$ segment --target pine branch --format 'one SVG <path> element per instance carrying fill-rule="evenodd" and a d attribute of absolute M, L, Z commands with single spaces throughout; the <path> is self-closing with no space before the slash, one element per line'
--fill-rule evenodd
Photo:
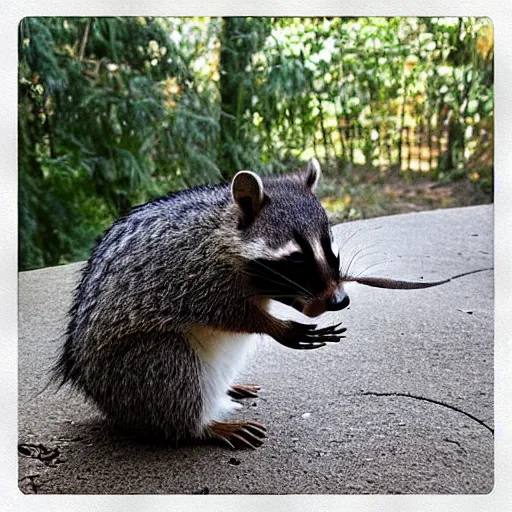
<path fill-rule="evenodd" d="M 85 51 L 87 44 L 91 27 L 92 26 L 93 18 L 89 18 L 86 23 L 82 37 L 80 48 L 79 57 L 79 61 L 83 61 L 85 55 Z"/>

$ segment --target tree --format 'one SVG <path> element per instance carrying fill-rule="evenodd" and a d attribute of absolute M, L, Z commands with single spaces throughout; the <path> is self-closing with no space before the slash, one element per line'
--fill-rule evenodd
<path fill-rule="evenodd" d="M 270 20 L 266 18 L 241 18 L 232 17 L 224 18 L 220 39 L 221 43 L 220 58 L 220 110 L 220 125 L 218 163 L 224 178 L 229 179 L 240 169 L 259 167 L 260 156 L 258 146 L 252 139 L 253 131 L 252 116 L 247 116 L 252 110 L 252 102 L 255 86 L 255 75 L 252 71 L 252 61 L 255 54 L 262 50 L 267 36 L 270 32 Z"/>
<path fill-rule="evenodd" d="M 85 257 L 99 234 L 113 219 L 126 214 L 132 205 L 187 185 L 205 181 L 217 167 L 205 149 L 205 138 L 216 138 L 215 113 L 208 112 L 198 97 L 195 79 L 190 69 L 191 52 L 184 54 L 169 37 L 173 25 L 154 18 L 25 18 L 20 25 L 19 99 L 20 183 L 20 266 L 26 269 Z M 191 169 L 192 164 L 200 161 L 202 167 Z"/>

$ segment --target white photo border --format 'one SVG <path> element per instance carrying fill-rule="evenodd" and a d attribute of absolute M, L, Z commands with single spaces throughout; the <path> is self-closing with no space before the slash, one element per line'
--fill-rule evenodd
<path fill-rule="evenodd" d="M 0 440 L 0 497 L 4 510 L 84 511 L 159 510 L 166 508 L 179 511 L 223 510 L 227 512 L 307 509 L 326 511 L 345 509 L 356 511 L 432 510 L 491 511 L 512 509 L 512 388 L 509 376 L 512 365 L 511 327 L 507 316 L 512 313 L 511 261 L 512 247 L 511 213 L 512 177 L 512 4 L 509 0 L 490 0 L 478 5 L 469 0 L 441 1 L 406 0 L 368 1 L 362 3 L 357 0 L 318 0 L 309 4 L 298 0 L 245 2 L 192 0 L 180 4 L 155 0 L 136 1 L 116 0 L 55 0 L 49 3 L 38 0 L 25 0 L 3 4 L 0 25 L 2 40 L 0 47 L 0 106 L 0 152 L 2 163 L 0 167 L 0 273 Z M 17 476 L 17 242 L 17 62 L 17 31 L 20 20 L 27 16 L 231 16 L 486 16 L 494 23 L 495 55 L 495 335 L 495 488 L 488 495 L 347 495 L 290 495 L 272 496 L 214 495 L 204 496 L 160 495 L 96 496 L 62 495 L 25 495 L 18 489 Z"/>

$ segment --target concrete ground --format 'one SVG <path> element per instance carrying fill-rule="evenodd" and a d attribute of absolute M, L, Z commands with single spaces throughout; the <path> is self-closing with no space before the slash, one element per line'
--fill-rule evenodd
<path fill-rule="evenodd" d="M 263 385 L 259 398 L 247 400 L 235 417 L 259 421 L 268 427 L 268 438 L 260 449 L 235 451 L 216 445 L 173 447 L 149 444 L 107 433 L 95 408 L 67 389 L 44 389 L 47 370 L 55 358 L 80 263 L 19 274 L 19 486 L 23 493 L 140 493 L 347 494 L 358 493 L 489 493 L 493 486 L 493 271 L 467 276 L 436 288 L 409 291 L 376 289 L 354 284 L 347 286 L 352 303 L 348 310 L 324 315 L 319 322 L 326 325 L 339 320 L 348 328 L 346 340 L 314 351 L 292 351 L 269 339 L 261 343 L 238 381 Z M 445 278 L 465 271 L 493 266 L 493 206 L 477 207 L 408 214 L 349 223 L 334 228 L 345 268 L 352 259 L 352 273 L 428 281 Z"/>

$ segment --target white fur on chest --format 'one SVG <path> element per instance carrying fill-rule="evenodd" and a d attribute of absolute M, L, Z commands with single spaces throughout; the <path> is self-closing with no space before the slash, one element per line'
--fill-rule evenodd
<path fill-rule="evenodd" d="M 203 410 L 201 423 L 203 427 L 214 421 L 218 421 L 224 419 L 235 410 L 242 406 L 231 400 L 227 393 L 237 374 L 242 368 L 248 354 L 260 338 L 259 334 L 238 334 L 210 328 L 197 328 L 190 332 L 188 336 L 189 342 L 199 356 L 201 363 L 200 379 L 203 398 Z"/>

